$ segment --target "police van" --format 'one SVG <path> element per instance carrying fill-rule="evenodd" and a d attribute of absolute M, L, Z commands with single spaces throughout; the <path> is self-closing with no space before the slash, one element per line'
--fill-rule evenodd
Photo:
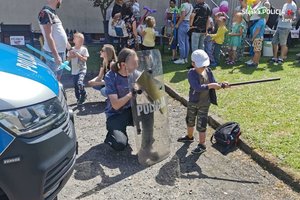
<path fill-rule="evenodd" d="M 10 46 L 0 43 L 0 199 L 19 200 L 38 200 L 43 199 L 50 200 L 54 199 L 70 177 L 74 167 L 77 147 L 73 116 L 67 105 L 65 94 L 61 84 L 59 84 L 51 70 L 40 60 L 26 52 Z"/>

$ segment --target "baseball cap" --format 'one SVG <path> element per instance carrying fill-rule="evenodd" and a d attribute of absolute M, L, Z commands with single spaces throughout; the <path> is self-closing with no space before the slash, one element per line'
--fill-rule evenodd
<path fill-rule="evenodd" d="M 197 68 L 206 67 L 210 65 L 210 61 L 209 57 L 205 51 L 200 49 L 198 49 L 193 52 L 191 56 L 191 60 L 195 63 L 195 67 Z"/>

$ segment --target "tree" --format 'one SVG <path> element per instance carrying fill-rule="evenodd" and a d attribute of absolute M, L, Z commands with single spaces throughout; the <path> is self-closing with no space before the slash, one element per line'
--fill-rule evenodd
<path fill-rule="evenodd" d="M 104 22 L 106 19 L 107 10 L 114 0 L 88 0 L 93 2 L 93 7 L 99 7 L 102 15 L 103 17 Z"/>
<path fill-rule="evenodd" d="M 105 37 L 106 41 L 109 41 L 108 28 L 108 21 L 106 20 L 107 10 L 110 6 L 114 0 L 88 0 L 93 2 L 93 7 L 99 7 L 103 18 L 103 22 L 104 28 Z"/>

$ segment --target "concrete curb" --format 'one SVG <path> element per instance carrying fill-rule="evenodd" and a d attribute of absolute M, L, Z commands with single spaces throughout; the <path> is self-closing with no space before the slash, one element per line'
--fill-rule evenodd
<path fill-rule="evenodd" d="M 300 192 L 300 180 L 295 179 L 292 174 L 279 167 L 276 163 L 259 154 L 259 152 L 258 152 L 244 141 L 240 140 L 239 144 L 239 148 L 247 154 L 251 156 L 251 158 L 257 162 L 260 166 L 268 171 L 288 185 L 294 190 L 297 192 Z M 186 98 L 183 97 L 168 85 L 166 83 L 165 85 L 165 89 L 169 96 L 180 102 L 186 107 L 188 102 Z M 220 125 L 224 124 L 225 121 L 219 117 L 213 114 L 210 114 L 208 120 L 209 125 L 213 128 L 215 129 L 219 127 Z"/>

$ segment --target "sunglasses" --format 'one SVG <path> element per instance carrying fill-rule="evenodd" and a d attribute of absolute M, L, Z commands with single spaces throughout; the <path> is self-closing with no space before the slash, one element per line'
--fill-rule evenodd
<path fill-rule="evenodd" d="M 101 49 L 100 52 L 97 53 L 100 54 L 107 51 L 103 50 L 105 49 Z"/>

